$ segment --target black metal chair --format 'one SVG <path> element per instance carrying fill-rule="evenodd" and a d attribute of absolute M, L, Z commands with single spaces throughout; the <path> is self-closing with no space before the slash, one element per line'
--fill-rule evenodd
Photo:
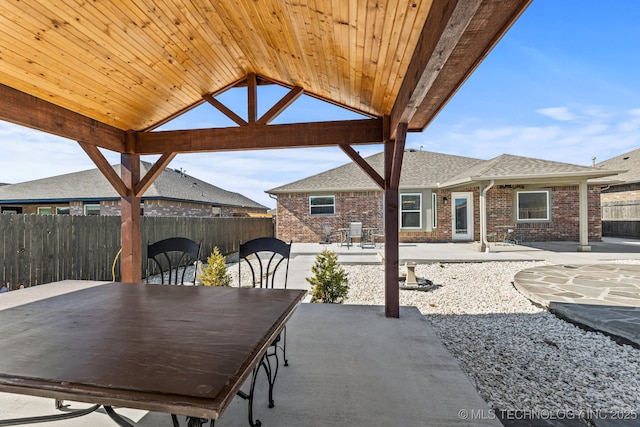
<path fill-rule="evenodd" d="M 291 242 L 287 243 L 276 238 L 258 238 L 239 244 L 238 276 L 240 285 L 242 285 L 242 265 L 248 266 L 250 287 L 267 288 L 286 288 L 287 284 Z M 249 394 L 238 391 L 239 396 L 249 401 L 249 423 L 253 426 L 260 426 L 260 420 L 253 421 L 252 409 L 256 378 L 261 367 L 265 369 L 269 383 L 269 408 L 274 407 L 273 388 L 278 372 L 279 361 L 278 350 L 283 353 L 284 366 L 288 366 L 288 360 L 286 354 L 286 326 L 272 343 L 264 356 L 253 372 Z"/>
<path fill-rule="evenodd" d="M 200 250 L 202 242 L 196 242 L 187 238 L 179 237 L 174 237 L 161 240 L 152 244 L 147 244 L 147 260 L 146 279 L 148 284 L 151 275 L 157 272 L 160 276 L 160 284 L 177 285 L 196 284 L 196 272 L 195 263 L 200 259 Z M 186 417 L 187 427 L 200 427 L 205 425 L 209 421 L 208 419 L 193 417 Z M 104 407 L 111 418 L 117 421 L 121 426 L 125 427 L 129 424 L 122 424 L 122 418 L 110 407 Z M 172 422 L 174 427 L 181 427 L 176 415 L 171 413 Z M 194 265 L 193 272 L 189 271 L 189 267 Z M 214 426 L 214 420 L 211 420 L 211 426 Z"/>
<path fill-rule="evenodd" d="M 146 278 L 148 283 L 150 276 L 154 274 L 160 274 L 161 284 L 179 285 L 190 284 L 195 284 L 196 271 L 194 267 L 192 274 L 187 267 L 193 265 L 199 260 L 201 244 L 187 238 L 179 237 L 169 238 L 147 245 L 147 261 Z"/>

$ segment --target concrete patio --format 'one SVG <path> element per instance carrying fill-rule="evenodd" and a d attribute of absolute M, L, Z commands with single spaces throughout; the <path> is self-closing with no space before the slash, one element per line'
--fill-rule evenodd
<path fill-rule="evenodd" d="M 267 409 L 266 380 L 262 375 L 255 413 L 265 426 L 386 426 L 393 425 L 500 426 L 499 422 L 492 417 L 488 407 L 451 355 L 444 347 L 416 308 L 402 307 L 400 319 L 386 319 L 382 307 L 366 306 L 302 304 L 288 324 L 287 330 L 289 367 L 281 368 L 276 387 L 276 408 Z M 54 400 L 0 393 L 0 413 L 2 419 L 25 416 L 32 416 L 54 412 Z M 100 284 L 68 281 L 9 293 L 0 299 L 0 307 L 5 308 L 44 297 Z M 215 425 L 224 426 L 247 426 L 247 403 L 237 397 Z M 117 411 L 144 426 L 172 426 L 169 415 L 126 409 Z M 87 416 L 48 424 L 70 426 L 114 426 L 114 422 L 100 410 Z M 87 407 L 74 403 L 73 407 Z"/>
<path fill-rule="evenodd" d="M 301 305 L 287 326 L 289 367 L 281 369 L 276 386 L 276 408 L 268 409 L 266 403 L 266 377 L 260 377 L 255 415 L 266 426 L 378 426 L 401 425 L 473 426 L 501 426 L 487 405 L 479 396 L 475 388 L 416 308 L 402 306 L 400 319 L 386 319 L 380 306 L 324 305 L 306 304 Z M 587 265 L 622 259 L 640 260 L 639 242 L 626 239 L 606 239 L 592 245 L 592 252 L 575 252 L 576 243 L 537 244 L 532 246 L 492 245 L 490 252 L 480 252 L 476 243 L 448 244 L 400 244 L 400 260 L 422 262 L 467 262 L 545 260 L 555 264 Z M 289 281 L 290 287 L 308 288 L 306 280 L 316 255 L 325 248 L 338 252 L 340 263 L 381 263 L 384 248 L 341 247 L 337 245 L 293 244 Z M 53 400 L 0 393 L 0 419 L 54 413 Z M 0 310 L 36 299 L 99 284 L 95 282 L 71 282 L 67 281 L 0 295 Z M 237 397 L 215 425 L 220 426 L 247 426 L 247 403 Z M 120 413 L 143 426 L 172 426 L 169 415 L 119 408 Z M 116 424 L 100 410 L 84 417 L 47 424 L 70 426 L 112 426 Z M 72 407 L 87 407 L 81 403 Z"/>

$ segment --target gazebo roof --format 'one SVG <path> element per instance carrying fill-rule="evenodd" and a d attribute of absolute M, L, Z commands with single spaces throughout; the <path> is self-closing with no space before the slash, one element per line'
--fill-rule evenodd
<path fill-rule="evenodd" d="M 306 3 L 272 0 L 241 0 L 218 2 L 199 0 L 157 0 L 142 2 L 81 2 L 62 0 L 58 1 L 0 2 L 0 79 L 3 108 L 0 118 L 121 152 L 131 151 L 101 135 L 104 142 L 60 127 L 85 126 L 77 117 L 90 118 L 93 130 L 105 127 L 109 131 L 150 130 L 236 84 L 252 84 L 246 77 L 256 75 L 256 83 L 275 82 L 374 118 L 389 116 L 392 135 L 397 123 L 407 123 L 409 131 L 423 130 L 528 5 L 531 0 L 403 0 L 353 1 L 317 0 Z M 30 119 L 24 115 L 40 114 L 44 107 L 26 94 L 63 108 L 46 110 L 48 114 L 57 113 L 57 122 Z"/>

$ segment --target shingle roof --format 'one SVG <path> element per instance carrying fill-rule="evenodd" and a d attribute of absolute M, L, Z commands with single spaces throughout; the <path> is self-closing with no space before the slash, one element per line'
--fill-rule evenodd
<path fill-rule="evenodd" d="M 441 187 L 448 187 L 480 181 L 497 180 L 521 181 L 536 180 L 547 180 L 582 179 L 597 178 L 605 176 L 615 175 L 618 171 L 577 165 L 566 163 L 505 154 L 503 154 L 477 165 L 448 180 Z"/>
<path fill-rule="evenodd" d="M 628 152 L 613 158 L 597 163 L 596 166 L 608 169 L 612 169 L 627 170 L 623 173 L 621 173 L 616 177 L 625 184 L 631 183 L 640 182 L 640 148 Z"/>
<path fill-rule="evenodd" d="M 615 175 L 618 171 L 599 168 L 595 168 L 564 163 L 504 154 L 489 160 L 484 160 L 425 151 L 407 150 L 404 154 L 400 185 L 401 189 L 422 188 L 443 188 L 466 184 L 471 185 L 479 181 L 495 179 L 512 180 L 524 180 L 543 179 L 560 180 L 570 178 L 595 178 L 608 175 Z M 266 191 L 271 194 L 332 191 L 365 191 L 380 190 L 375 184 L 354 162 L 347 164 L 316 175 Z M 365 159 L 381 176 L 383 169 L 383 153 L 378 153 Z"/>
<path fill-rule="evenodd" d="M 100 171 L 96 168 L 88 170 L 4 186 L 0 187 L 0 202 L 25 203 L 37 201 L 101 200 L 121 198 Z M 267 210 L 268 208 L 238 193 L 228 191 L 191 176 L 172 169 L 165 169 L 144 194 L 142 199 L 154 199 L 177 200 L 221 206 L 247 207 Z M 141 176 L 153 166 L 146 162 L 141 162 Z M 114 165 L 114 170 L 119 171 L 121 165 Z"/>
<path fill-rule="evenodd" d="M 438 184 L 464 170 L 483 162 L 482 160 L 459 156 L 431 152 L 427 151 L 408 150 L 404 152 L 400 188 L 436 188 Z M 354 163 L 352 162 L 344 165 L 267 191 L 267 193 L 274 194 L 303 192 L 342 191 L 380 191 L 379 187 Z M 364 158 L 379 174 L 383 177 L 383 152 Z"/>

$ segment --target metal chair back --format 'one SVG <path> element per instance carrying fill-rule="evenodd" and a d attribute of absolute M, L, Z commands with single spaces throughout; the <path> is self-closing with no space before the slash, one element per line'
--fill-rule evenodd
<path fill-rule="evenodd" d="M 146 271 L 147 283 L 151 274 L 158 272 L 161 277 L 161 284 L 182 285 L 186 283 L 191 283 L 195 284 L 195 278 L 196 272 L 194 267 L 192 273 L 188 267 L 192 265 L 199 260 L 201 244 L 193 241 L 187 238 L 177 237 L 169 238 L 147 245 L 147 269 Z M 155 269 L 149 270 L 150 263 Z"/>
<path fill-rule="evenodd" d="M 240 284 L 242 285 L 242 281 L 241 268 L 244 262 L 249 268 L 252 287 L 267 288 L 272 288 L 276 287 L 276 281 L 279 283 L 277 287 L 286 288 L 287 284 L 289 261 L 291 249 L 291 242 L 287 243 L 276 238 L 257 238 L 244 243 L 240 243 L 239 248 L 239 257 L 238 268 Z"/>
<path fill-rule="evenodd" d="M 363 235 L 363 227 L 362 222 L 350 222 L 349 229 L 347 239 L 347 245 L 349 246 L 353 243 L 353 239 L 359 239 L 360 244 L 362 245 Z"/>

